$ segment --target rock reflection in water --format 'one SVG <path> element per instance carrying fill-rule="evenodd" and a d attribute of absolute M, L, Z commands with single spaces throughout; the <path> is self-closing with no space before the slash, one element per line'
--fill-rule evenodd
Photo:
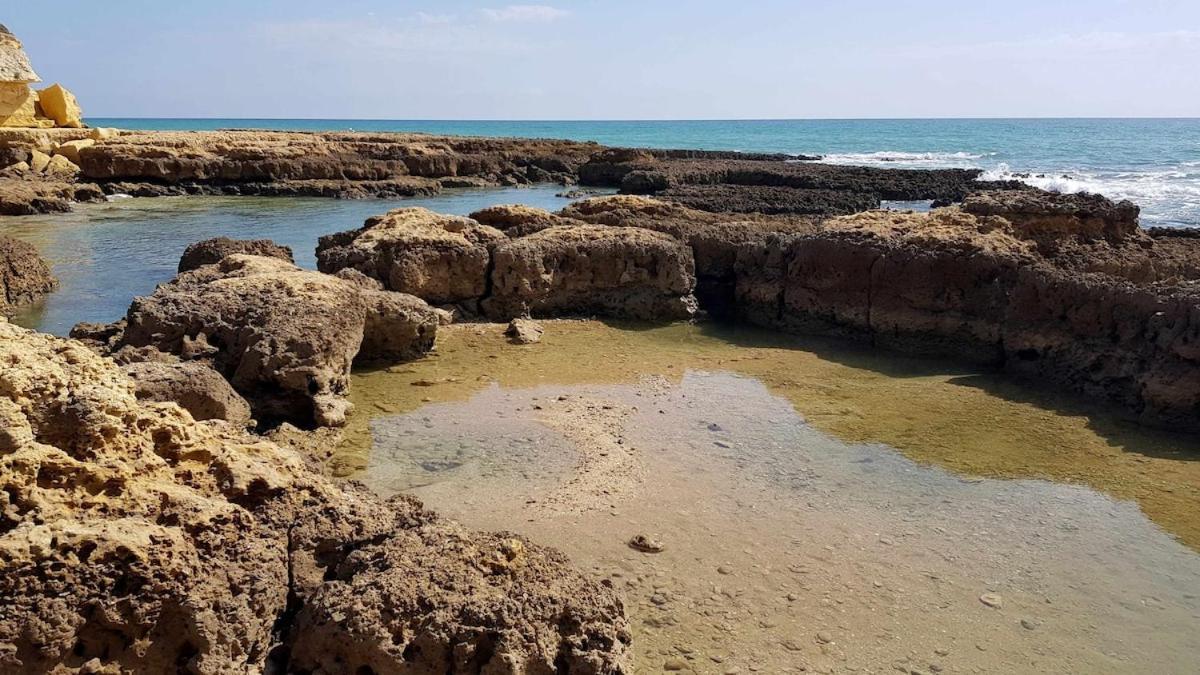
<path fill-rule="evenodd" d="M 381 493 L 409 489 L 432 507 L 475 527 L 505 527 L 559 548 L 624 590 L 635 627 L 640 673 L 666 668 L 718 673 L 868 670 L 1026 672 L 1189 672 L 1200 654 L 1200 558 L 1148 521 L 1133 502 L 1117 501 L 1090 489 L 1035 480 L 968 479 L 914 463 L 881 444 L 845 444 L 806 424 L 789 403 L 750 377 L 692 371 L 677 384 L 651 377 L 635 385 L 591 385 L 508 390 L 493 386 L 462 403 L 429 405 L 409 414 L 374 418 L 375 450 L 364 479 Z M 609 471 L 603 461 L 617 446 L 630 449 L 633 471 Z M 662 554 L 640 553 L 625 543 L 643 532 L 666 544 Z M 448 472 L 429 472 L 420 466 L 425 463 L 462 463 Z"/>

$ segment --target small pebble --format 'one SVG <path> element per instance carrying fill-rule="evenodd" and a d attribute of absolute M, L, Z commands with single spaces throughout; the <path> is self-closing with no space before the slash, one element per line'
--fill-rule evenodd
<path fill-rule="evenodd" d="M 999 594 L 991 593 L 985 593 L 979 597 L 980 602 L 989 607 L 998 608 L 1002 607 L 1003 602 L 1002 598 Z"/>

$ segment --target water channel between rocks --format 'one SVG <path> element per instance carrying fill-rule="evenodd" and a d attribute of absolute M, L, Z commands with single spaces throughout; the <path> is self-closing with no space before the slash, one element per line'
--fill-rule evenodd
<path fill-rule="evenodd" d="M 1193 672 L 1200 654 L 1200 565 L 1194 517 L 1200 474 L 1190 440 L 1145 432 L 988 375 L 947 369 L 921 360 L 845 350 L 754 331 L 683 325 L 652 328 L 551 321 L 541 345 L 506 345 L 499 326 L 459 325 L 443 331 L 436 355 L 414 363 L 356 374 L 352 393 L 358 412 L 333 462 L 336 473 L 355 476 L 380 493 L 411 492 L 434 509 L 473 527 L 512 530 L 562 550 L 623 592 L 634 626 L 639 672 L 681 669 L 699 672 L 887 672 Z M 639 552 L 626 543 L 642 533 L 666 545 L 661 554 Z"/>

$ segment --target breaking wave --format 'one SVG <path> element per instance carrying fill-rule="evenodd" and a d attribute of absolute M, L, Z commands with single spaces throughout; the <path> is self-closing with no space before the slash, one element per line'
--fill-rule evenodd
<path fill-rule="evenodd" d="M 1013 171 L 1005 162 L 984 170 L 979 180 L 1016 180 L 1035 187 L 1058 193 L 1077 193 L 1084 192 L 1100 194 L 1113 199 L 1128 199 L 1142 207 L 1142 222 L 1149 225 L 1200 227 L 1200 170 L 1190 161 L 1175 168 L 1147 171 L 1104 172 L 1086 171 L 1051 172 L 1027 172 Z"/>
<path fill-rule="evenodd" d="M 916 152 L 894 151 L 879 151 L 866 153 L 836 153 L 823 156 L 821 161 L 834 164 L 873 166 L 886 166 L 896 168 L 912 167 L 917 168 L 978 168 L 978 162 L 992 155 L 963 152 Z"/>
<path fill-rule="evenodd" d="M 1062 193 L 1096 192 L 1112 199 L 1128 199 L 1142 207 L 1142 224 L 1160 226 L 1200 227 L 1200 161 L 1187 161 L 1136 170 L 1095 170 L 1071 169 L 1020 171 L 999 160 L 998 153 L 956 152 L 912 152 L 886 150 L 874 152 L 831 154 L 822 157 L 822 162 L 835 164 L 895 168 L 961 168 L 982 170 L 979 180 L 995 181 L 1016 180 L 1045 190 Z"/>

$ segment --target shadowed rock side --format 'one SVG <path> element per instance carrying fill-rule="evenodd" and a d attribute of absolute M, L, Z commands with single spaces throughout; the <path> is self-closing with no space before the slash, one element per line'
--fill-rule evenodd
<path fill-rule="evenodd" d="M 213 419 L 223 420 L 243 429 L 252 423 L 250 406 L 219 373 L 204 363 L 159 359 L 134 362 L 124 366 L 123 370 L 135 384 L 135 394 L 140 401 L 175 402 L 189 412 L 198 421 Z"/>
<path fill-rule="evenodd" d="M 35 247 L 29 243 L 6 236 L 0 236 L 0 316 L 8 315 L 18 306 L 36 301 L 56 288 L 57 282 L 53 276 L 49 267 Z"/>
<path fill-rule="evenodd" d="M 881 200 L 932 200 L 943 205 L 960 201 L 970 192 L 995 189 L 1029 189 L 1018 182 L 981 182 L 979 170 L 955 169 L 925 170 L 889 169 L 823 164 L 773 156 L 740 155 L 728 152 L 724 157 L 697 157 L 665 156 L 634 149 L 612 149 L 595 153 L 579 170 L 580 184 L 615 187 L 625 194 L 657 194 L 696 208 L 718 211 L 837 215 L 878 207 Z"/>
<path fill-rule="evenodd" d="M 177 276 L 173 281 L 159 286 L 152 295 L 135 299 L 123 324 L 106 331 L 85 325 L 72 331 L 73 337 L 89 337 L 103 352 L 114 353 L 128 347 L 148 347 L 189 360 L 210 362 L 251 405 L 256 419 L 268 425 L 284 420 L 302 426 L 341 426 L 350 405 L 345 398 L 351 365 L 357 360 L 402 360 L 416 357 L 432 348 L 439 317 L 428 305 L 413 296 L 370 288 L 351 280 L 302 269 L 277 258 L 236 254 Z"/>
<path fill-rule="evenodd" d="M 79 343 L 0 324 L 0 607 L 0 671 L 8 673 L 188 672 L 213 674 L 274 672 L 385 673 L 617 674 L 629 672 L 629 631 L 616 594 L 572 571 L 561 555 L 510 535 L 475 533 L 440 519 L 409 498 L 383 502 L 353 486 L 339 487 L 312 471 L 295 452 L 221 422 L 198 422 L 176 405 L 138 401 L 133 382 L 112 363 Z"/>
<path fill-rule="evenodd" d="M 185 250 L 178 264 L 177 272 L 181 273 L 218 262 L 229 255 L 243 254 L 277 258 L 294 264 L 293 252 L 289 247 L 279 245 L 270 240 L 241 240 L 224 237 L 218 237 L 190 244 Z"/>
<path fill-rule="evenodd" d="M 1024 190 L 969 197 L 962 208 L 939 209 L 927 214 L 875 211 L 808 224 L 794 220 L 738 222 L 739 216 L 726 216 L 728 224 L 714 223 L 714 216 L 645 198 L 615 197 L 586 200 L 564 210 L 560 215 L 596 223 L 630 225 L 672 233 L 693 245 L 699 279 L 726 280 L 718 287 L 726 316 L 791 331 L 845 337 L 910 352 L 964 357 L 1123 406 L 1144 422 L 1200 429 L 1200 251 L 1199 240 L 1180 237 L 1153 237 L 1136 227 L 1137 207 L 1088 195 L 1060 195 Z"/>
<path fill-rule="evenodd" d="M 637 228 L 610 228 L 587 225 L 576 225 L 549 228 L 498 244 L 493 252 L 492 293 L 481 303 L 485 315 L 497 321 L 520 316 L 546 317 L 586 314 L 645 320 L 669 320 L 690 318 L 698 308 L 692 294 L 695 284 L 694 262 L 690 250 L 675 238 Z"/>
<path fill-rule="evenodd" d="M 520 316 L 598 315 L 639 319 L 689 318 L 694 312 L 694 267 L 690 250 L 676 239 L 640 229 L 597 227 L 526 207 L 498 207 L 479 211 L 478 216 L 497 225 L 519 224 L 505 232 L 470 218 L 443 216 L 421 208 L 399 209 L 368 220 L 363 228 L 322 238 L 317 249 L 319 269 L 326 272 L 353 270 L 380 281 L 387 289 L 414 294 L 431 303 L 454 303 L 467 312 L 505 321 Z"/>

